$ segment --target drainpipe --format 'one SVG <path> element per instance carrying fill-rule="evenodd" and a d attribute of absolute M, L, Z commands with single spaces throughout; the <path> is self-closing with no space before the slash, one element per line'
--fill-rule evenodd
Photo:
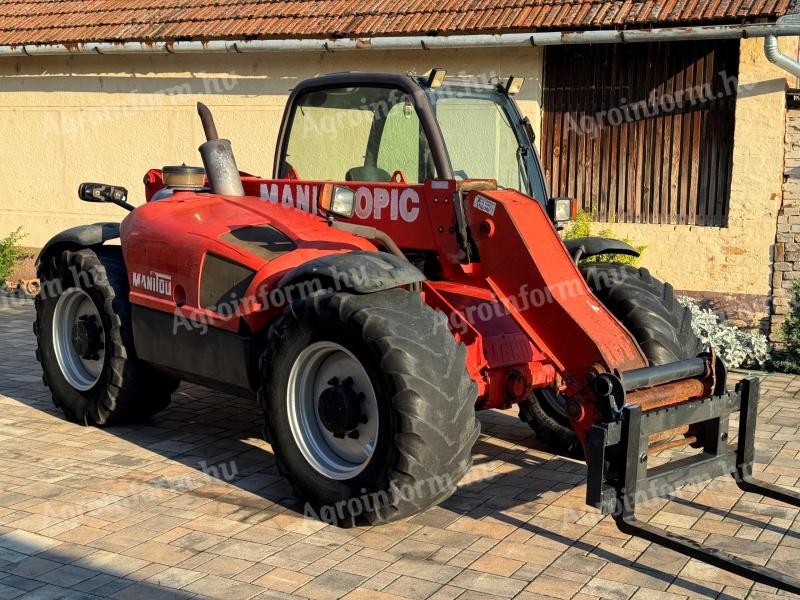
<path fill-rule="evenodd" d="M 779 51 L 778 40 L 775 36 L 768 36 L 764 38 L 764 51 L 767 59 L 782 69 L 795 76 L 800 78 L 800 62 Z"/>
<path fill-rule="evenodd" d="M 782 69 L 795 76 L 800 78 L 800 62 L 783 53 L 780 51 L 777 38 L 773 35 L 767 35 L 764 40 L 764 49 L 765 55 L 768 60 Z M 781 17 L 775 22 L 778 27 L 793 27 L 800 24 L 800 14 L 794 14 Z"/>

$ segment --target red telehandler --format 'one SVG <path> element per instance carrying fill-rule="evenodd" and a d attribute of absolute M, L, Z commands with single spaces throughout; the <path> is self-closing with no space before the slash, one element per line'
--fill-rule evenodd
<path fill-rule="evenodd" d="M 731 474 L 741 489 L 799 506 L 800 495 L 752 477 L 759 380 L 749 377 L 728 391 L 724 364 L 692 334 L 689 312 L 674 299 L 672 288 L 643 270 L 610 263 L 580 263 L 580 259 L 606 253 L 637 254 L 624 242 L 594 237 L 562 242 L 557 231 L 573 214 L 573 201 L 548 196 L 530 125 L 512 99 L 521 79 L 494 85 L 447 79 L 441 69 L 424 76 L 343 72 L 302 81 L 290 94 L 278 138 L 272 179 L 257 177 L 238 171 L 229 140 L 220 139 L 208 108 L 197 105 L 207 140 L 199 148 L 204 167 L 167 167 L 145 174 L 146 203 L 133 209 L 123 188 L 86 182 L 78 191 L 82 200 L 115 203 L 131 211 L 121 223 L 99 223 L 66 230 L 48 242 L 37 260 L 43 289 L 36 300 L 37 355 L 54 400 L 71 421 L 101 426 L 148 417 L 165 408 L 180 379 L 257 398 L 279 469 L 320 518 L 339 525 L 377 524 L 409 516 L 447 499 L 471 464 L 471 449 L 480 432 L 475 410 L 519 406 L 521 416 L 544 442 L 562 452 L 582 455 L 588 464 L 587 503 L 612 516 L 621 530 L 767 585 L 799 592 L 796 579 L 636 520 L 636 503 L 666 494 L 683 484 Z M 648 468 L 649 455 L 681 445 L 696 449 L 685 458 Z M 729 438 L 729 417 L 739 411 L 737 442 Z"/>

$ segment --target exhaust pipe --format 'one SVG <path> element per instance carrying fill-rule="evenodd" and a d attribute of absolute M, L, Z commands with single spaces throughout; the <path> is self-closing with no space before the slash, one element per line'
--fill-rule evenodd
<path fill-rule="evenodd" d="M 199 149 L 211 189 L 216 194 L 232 196 L 241 196 L 245 195 L 238 169 L 234 157 L 230 140 L 224 139 L 219 139 L 215 123 L 208 107 L 198 101 L 197 108 L 207 141 L 200 145 Z"/>

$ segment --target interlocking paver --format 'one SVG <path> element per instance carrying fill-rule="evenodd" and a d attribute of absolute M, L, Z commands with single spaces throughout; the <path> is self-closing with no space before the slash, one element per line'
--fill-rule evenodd
<path fill-rule="evenodd" d="M 315 578 L 309 575 L 281 568 L 275 568 L 263 576 L 253 582 L 258 585 L 262 585 L 270 589 L 286 592 L 293 592 Z"/>
<path fill-rule="evenodd" d="M 259 413 L 252 401 L 185 384 L 174 396 L 171 406 L 146 424 L 102 429 L 82 427 L 64 421 L 40 382 L 40 369 L 33 356 L 31 304 L 11 304 L 0 299 L 0 598 L 106 597 L 121 598 L 309 598 L 469 600 L 473 598 L 674 600 L 689 598 L 773 598 L 774 591 L 619 532 L 613 522 L 584 505 L 585 465 L 547 453 L 511 412 L 482 412 L 483 434 L 474 450 L 475 466 L 450 500 L 406 521 L 385 526 L 339 529 L 304 517 L 302 506 L 278 471 L 269 445 L 260 439 Z M 642 516 L 702 542 L 711 543 L 786 572 L 800 573 L 800 533 L 797 510 L 741 492 L 730 479 L 722 479 L 681 489 L 671 497 L 642 505 Z M 800 480 L 800 406 L 800 378 L 775 374 L 765 379 L 757 442 L 757 469 L 781 485 L 796 486 Z"/>

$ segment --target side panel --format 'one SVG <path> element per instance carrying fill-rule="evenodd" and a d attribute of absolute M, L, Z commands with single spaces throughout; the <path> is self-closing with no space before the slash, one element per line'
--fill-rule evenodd
<path fill-rule="evenodd" d="M 249 336 L 243 336 L 217 328 L 197 326 L 184 326 L 169 314 L 139 306 L 132 306 L 132 318 L 137 357 L 177 376 L 182 379 L 230 393 L 241 395 L 251 395 L 257 380 L 257 357 L 260 353 L 251 346 L 253 342 Z"/>
<path fill-rule="evenodd" d="M 130 300 L 133 304 L 168 313 L 177 317 L 234 332 L 240 331 L 241 317 L 264 309 L 263 299 L 256 296 L 257 290 L 274 283 L 299 265 L 329 254 L 376 249 L 370 242 L 329 227 L 322 218 L 284 206 L 276 206 L 257 198 L 229 198 L 207 194 L 178 193 L 169 199 L 151 202 L 138 208 L 127 217 L 122 226 L 122 243 L 131 286 Z M 215 262 L 232 264 L 230 290 L 251 300 L 245 307 L 234 299 L 216 306 L 208 306 L 209 284 L 202 285 L 201 277 L 209 255 Z M 255 226 L 273 228 L 284 235 L 290 242 L 281 244 L 274 234 L 268 237 L 261 248 L 254 248 L 255 241 L 235 233 L 242 230 L 252 232 Z M 241 284 L 245 279 L 235 274 L 244 270 L 254 273 L 243 293 Z M 224 288 L 224 282 L 218 282 L 213 288 Z M 206 269 L 210 273 L 219 269 Z"/>

